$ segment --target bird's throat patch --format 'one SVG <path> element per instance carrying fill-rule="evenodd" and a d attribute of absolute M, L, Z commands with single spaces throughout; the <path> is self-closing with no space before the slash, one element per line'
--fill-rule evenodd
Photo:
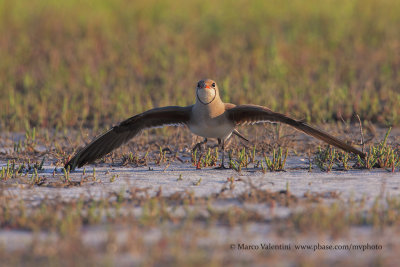
<path fill-rule="evenodd" d="M 197 95 L 198 100 L 203 104 L 205 105 L 209 104 L 215 99 L 216 95 L 216 91 L 213 87 L 212 89 L 198 89 L 196 93 Z"/>

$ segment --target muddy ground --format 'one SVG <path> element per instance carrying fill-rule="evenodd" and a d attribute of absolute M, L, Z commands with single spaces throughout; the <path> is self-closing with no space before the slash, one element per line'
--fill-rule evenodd
<path fill-rule="evenodd" d="M 341 265 L 346 264 L 364 265 L 395 264 L 395 256 L 399 249 L 399 241 L 395 238 L 400 221 L 400 169 L 376 168 L 369 170 L 354 167 L 346 170 L 337 164 L 329 171 L 319 168 L 313 160 L 319 143 L 286 127 L 280 128 L 271 126 L 242 132 L 251 138 L 249 144 L 233 138 L 227 152 L 233 160 L 238 160 L 239 150 L 246 146 L 250 152 L 255 147 L 255 160 L 240 170 L 217 170 L 212 166 L 200 166 L 194 162 L 190 148 L 197 141 L 185 129 L 148 132 L 104 159 L 70 173 L 65 173 L 62 167 L 69 155 L 83 142 L 90 140 L 85 131 L 78 131 L 68 134 L 39 132 L 32 138 L 24 134 L 13 133 L 3 134 L 0 165 L 4 168 L 13 163 L 17 165 L 25 164 L 25 171 L 12 177 L 2 178 L 0 199 L 2 203 L 0 239 L 0 255 L 9 263 L 34 265 L 40 263 L 50 264 L 82 262 L 105 265 L 112 264 L 172 265 L 205 264 L 210 260 L 216 265 L 273 264 L 287 266 L 306 264 L 311 266 L 325 264 Z M 276 147 L 289 148 L 288 157 L 283 171 L 272 172 L 261 167 L 259 163 Z M 357 127 L 329 126 L 339 136 L 358 144 L 360 137 Z M 382 140 L 386 130 L 372 126 L 364 131 L 364 139 L 371 144 Z M 389 141 L 393 147 L 397 146 L 396 129 L 391 132 Z M 36 171 L 28 166 L 40 165 L 43 159 L 43 165 Z M 357 159 L 351 158 L 350 165 L 355 167 Z M 130 151 L 135 157 L 128 157 Z"/>

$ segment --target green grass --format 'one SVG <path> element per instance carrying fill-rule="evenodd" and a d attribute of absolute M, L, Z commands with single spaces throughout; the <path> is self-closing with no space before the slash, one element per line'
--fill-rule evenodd
<path fill-rule="evenodd" d="M 400 74 L 400 35 L 398 28 L 400 21 L 400 2 L 388 0 L 353 0 L 303 1 L 299 0 L 269 1 L 182 1 L 124 1 L 120 0 L 92 1 L 56 1 L 52 0 L 14 1 L 0 0 L 0 7 L 0 96 L 0 130 L 20 131 L 30 128 L 106 127 L 134 114 L 156 106 L 192 104 L 194 100 L 194 90 L 197 80 L 206 77 L 214 78 L 220 86 L 223 100 L 239 104 L 250 103 L 265 105 L 280 112 L 289 113 L 299 118 L 317 122 L 351 118 L 355 111 L 364 120 L 386 124 L 400 124 Z"/>
<path fill-rule="evenodd" d="M 388 144 L 388 138 L 392 129 L 389 128 L 381 142 L 375 144 L 371 144 L 366 152 L 366 158 L 362 159 L 358 156 L 356 157 L 345 152 L 337 150 L 328 146 L 324 149 L 319 148 L 313 159 L 314 164 L 322 171 L 328 172 L 334 169 L 338 170 L 363 169 L 384 168 L 394 173 L 400 164 L 400 154 L 398 144 Z"/>
<path fill-rule="evenodd" d="M 271 160 L 270 158 L 266 156 L 264 157 L 267 167 L 270 171 L 279 171 L 284 170 L 284 168 L 288 154 L 288 149 L 285 150 L 287 151 L 283 154 L 282 148 L 279 148 L 277 152 L 276 152 L 274 148 Z"/>
<path fill-rule="evenodd" d="M 325 172 L 364 169 L 382 168 L 392 172 L 398 171 L 400 166 L 400 155 L 398 143 L 398 139 L 395 134 L 390 134 L 392 128 L 388 129 L 385 135 L 382 128 L 371 139 L 371 132 L 367 133 L 368 141 L 364 148 L 367 154 L 366 159 L 362 159 L 354 155 L 326 145 L 318 146 L 317 140 L 299 139 L 286 132 L 279 138 L 274 137 L 264 138 L 267 134 L 269 125 L 265 130 L 263 126 L 249 128 L 247 134 L 251 137 L 250 146 L 242 144 L 239 140 L 232 138 L 229 145 L 225 150 L 225 165 L 239 173 L 243 171 L 248 172 L 260 171 L 264 173 L 278 171 L 295 171 L 299 166 L 286 167 L 287 157 L 304 156 L 308 158 L 309 170 L 318 169 Z M 211 143 L 202 150 L 191 150 L 194 143 L 192 136 L 183 129 L 177 128 L 171 128 L 163 134 L 150 130 L 127 144 L 98 160 L 94 164 L 134 168 L 146 166 L 151 170 L 155 166 L 162 166 L 165 172 L 173 163 L 193 165 L 198 169 L 215 167 L 221 164 L 221 150 Z M 29 129 L 18 139 L 12 134 L 4 137 L 1 141 L 4 145 L 4 152 L 0 155 L 2 160 L 8 164 L 0 167 L 0 181 L 30 176 L 36 171 L 40 172 L 45 161 L 53 163 L 57 174 L 64 173 L 60 180 L 69 183 L 68 176 L 69 170 L 62 170 L 71 155 L 81 148 L 84 143 L 90 141 L 93 135 L 93 131 L 68 131 L 68 133 L 50 132 L 44 129 L 37 132 L 33 129 Z M 354 127 L 350 127 L 346 133 L 348 139 L 359 140 L 359 131 Z M 340 137 L 343 133 L 336 133 L 332 125 L 328 128 Z M 37 176 L 33 181 L 43 182 Z M 265 133 L 259 133 L 261 128 Z"/>
<path fill-rule="evenodd" d="M 360 166 L 364 168 L 371 169 L 375 167 L 384 168 L 390 168 L 393 173 L 396 167 L 400 166 L 400 156 L 398 148 L 388 145 L 387 140 L 389 135 L 391 131 L 390 127 L 387 132 L 383 141 L 378 144 L 369 147 L 369 151 L 367 152 L 367 156 L 365 160 L 358 159 Z"/>

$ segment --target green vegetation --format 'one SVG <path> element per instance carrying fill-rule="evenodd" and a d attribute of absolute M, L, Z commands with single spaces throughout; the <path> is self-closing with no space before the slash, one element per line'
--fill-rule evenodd
<path fill-rule="evenodd" d="M 357 203 L 350 200 L 346 202 L 340 201 L 336 201 L 332 204 L 322 204 L 307 207 L 304 211 L 297 213 L 293 213 L 287 221 L 289 225 L 293 225 L 296 231 L 310 231 L 310 230 L 323 233 L 329 233 L 333 236 L 348 231 L 350 226 L 371 226 L 380 229 L 397 224 L 400 219 L 400 212 L 399 208 L 400 202 L 398 198 L 391 198 L 381 199 L 377 198 L 372 207 L 366 210 L 364 201 Z"/>
<path fill-rule="evenodd" d="M 214 78 L 220 86 L 223 100 L 239 104 L 251 102 L 268 106 L 272 109 L 314 122 L 350 119 L 355 111 L 364 120 L 386 124 L 399 124 L 400 120 L 400 57 L 398 52 L 400 48 L 400 2 L 389 0 L 319 0 L 250 1 L 171 1 L 128 1 L 116 0 L 94 1 L 58 1 L 52 0 L 14 1 L 0 0 L 0 7 L 0 107 L 0 130 L 18 131 L 33 127 L 41 128 L 54 127 L 106 127 L 134 114 L 156 106 L 192 104 L 194 100 L 194 88 L 197 80 L 206 77 Z"/>
<path fill-rule="evenodd" d="M 314 163 L 320 170 L 328 172 L 335 168 L 339 170 L 348 170 L 352 168 L 359 169 L 386 168 L 392 172 L 395 172 L 396 168 L 400 166 L 400 152 L 397 146 L 388 144 L 388 138 L 392 128 L 389 128 L 385 135 L 384 139 L 380 143 L 369 146 L 366 158 L 362 160 L 359 156 L 355 157 L 351 157 L 348 153 L 341 151 L 339 152 L 335 149 L 328 146 L 324 150 L 319 147 L 314 157 Z M 350 166 L 350 162 L 355 163 Z"/>
<path fill-rule="evenodd" d="M 376 138 L 383 140 L 377 143 L 371 142 L 371 136 L 366 147 L 367 157 L 364 159 L 329 146 L 318 146 L 315 139 L 310 139 L 315 144 L 310 146 L 310 140 L 298 140 L 291 135 L 286 133 L 277 141 L 276 137 L 258 140 L 259 136 L 257 132 L 265 126 L 249 128 L 248 134 L 255 140 L 250 141 L 251 147 L 244 145 L 234 138 L 230 139 L 225 152 L 225 162 L 227 166 L 239 173 L 243 170 L 252 172 L 257 171 L 263 172 L 288 171 L 297 170 L 296 166 L 285 168 L 287 158 L 295 155 L 307 156 L 309 164 L 309 172 L 316 168 L 324 172 L 363 169 L 381 168 L 394 172 L 400 168 L 400 152 L 396 135 L 391 134 L 391 127 L 384 133 L 382 128 Z M 212 143 L 203 150 L 191 150 L 191 134 L 178 134 L 182 129 L 170 128 L 164 135 L 156 134 L 145 134 L 139 137 L 97 161 L 97 164 L 106 164 L 110 167 L 115 166 L 124 166 L 132 168 L 147 166 L 151 170 L 154 165 L 162 166 L 165 172 L 172 163 L 192 164 L 198 169 L 216 167 L 221 163 L 221 151 Z M 82 145 L 82 134 L 77 131 L 69 131 L 68 135 L 53 133 L 51 136 L 47 130 L 42 130 L 36 133 L 34 129 L 28 129 L 23 138 L 16 141 L 12 135 L 2 139 L 3 144 L 8 144 L 0 157 L 7 165 L 0 166 L 0 180 L 6 181 L 13 178 L 20 178 L 41 170 L 46 160 L 52 162 L 56 168 L 61 168 L 56 173 L 64 173 L 60 180 L 69 183 L 69 170 L 61 170 L 72 153 Z M 358 129 L 354 127 L 349 129 L 354 133 L 347 133 L 349 138 L 357 139 Z M 95 177 L 95 169 L 91 176 Z M 315 153 L 310 152 L 317 148 Z M 85 139 L 90 140 L 91 136 Z M 84 176 L 86 172 L 84 168 Z"/>
<path fill-rule="evenodd" d="M 191 153 L 191 160 L 193 164 L 198 169 L 202 169 L 200 168 L 207 167 L 216 166 L 217 162 L 219 159 L 218 147 L 214 149 L 216 150 L 212 150 L 209 147 L 206 153 L 200 152 L 196 149 Z"/>
<path fill-rule="evenodd" d="M 383 141 L 376 145 L 369 147 L 369 151 L 365 160 L 358 159 L 359 164 L 364 168 L 371 169 L 375 167 L 384 168 L 390 168 L 393 173 L 396 167 L 400 166 L 400 156 L 398 148 L 394 148 L 386 143 L 391 130 L 391 127 L 387 132 Z"/>
<path fill-rule="evenodd" d="M 264 158 L 268 169 L 271 171 L 279 171 L 284 170 L 284 168 L 288 154 L 288 150 L 287 148 L 285 154 L 282 153 L 282 149 L 280 146 L 277 153 L 274 148 L 274 151 L 273 149 L 272 159 L 269 158 L 265 156 Z"/>

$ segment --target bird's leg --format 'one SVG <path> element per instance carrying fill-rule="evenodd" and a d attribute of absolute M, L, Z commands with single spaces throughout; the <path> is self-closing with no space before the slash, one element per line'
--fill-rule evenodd
<path fill-rule="evenodd" d="M 220 166 L 215 168 L 216 169 L 230 169 L 226 167 L 225 167 L 224 163 L 225 153 L 225 140 L 223 139 L 218 138 L 218 144 L 221 145 L 222 153 L 222 161 Z"/>
<path fill-rule="evenodd" d="M 222 159 L 221 168 L 225 168 L 224 162 L 225 156 L 225 140 L 222 140 L 222 146 L 221 144 L 222 152 Z"/>
<path fill-rule="evenodd" d="M 192 149 L 193 153 L 196 149 L 199 150 L 201 153 L 202 148 L 201 147 L 202 145 L 207 143 L 208 139 L 207 141 L 207 137 L 206 139 L 205 137 L 203 141 L 196 144 Z"/>

